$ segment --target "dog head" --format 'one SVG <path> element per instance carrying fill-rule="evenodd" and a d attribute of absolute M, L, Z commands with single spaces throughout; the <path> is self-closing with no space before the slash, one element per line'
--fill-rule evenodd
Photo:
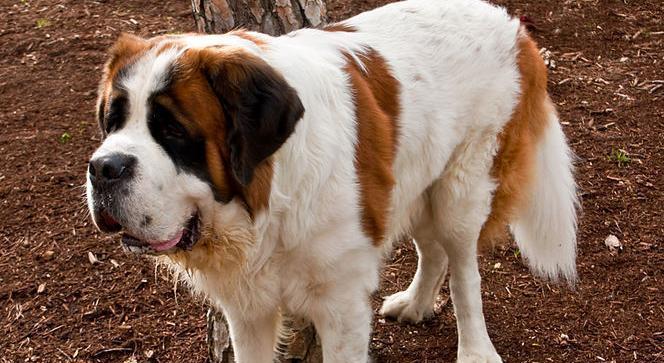
<path fill-rule="evenodd" d="M 103 232 L 123 232 L 122 242 L 131 252 L 159 254 L 192 249 L 200 238 L 201 230 L 220 228 L 216 224 L 239 220 L 250 221 L 255 214 L 268 207 L 272 170 L 271 157 L 294 131 L 296 124 L 303 114 L 304 109 L 296 92 L 279 73 L 261 58 L 256 44 L 236 36 L 165 36 L 148 40 L 123 34 L 111 49 L 99 89 L 98 118 L 103 137 L 102 144 L 91 157 L 87 174 L 87 198 L 90 211 L 96 226 Z"/>

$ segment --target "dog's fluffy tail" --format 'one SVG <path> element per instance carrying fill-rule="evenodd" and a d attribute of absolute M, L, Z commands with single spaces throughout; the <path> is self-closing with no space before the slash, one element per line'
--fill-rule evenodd
<path fill-rule="evenodd" d="M 576 193 L 576 186 L 573 175 L 573 156 L 559 123 L 557 113 L 552 109 L 544 134 L 537 147 L 533 180 L 527 202 L 515 212 L 510 222 L 511 229 L 522 255 L 535 274 L 555 281 L 563 279 L 572 284 L 576 279 L 576 238 L 577 220 L 576 215 L 578 204 Z"/>

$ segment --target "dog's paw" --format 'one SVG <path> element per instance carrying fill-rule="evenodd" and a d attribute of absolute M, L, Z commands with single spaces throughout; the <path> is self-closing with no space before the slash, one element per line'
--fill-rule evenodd
<path fill-rule="evenodd" d="M 396 319 L 400 322 L 408 322 L 417 323 L 421 321 L 425 318 L 433 315 L 433 303 L 423 303 L 421 302 L 407 290 L 405 290 L 386 297 L 379 313 L 384 316 Z"/>

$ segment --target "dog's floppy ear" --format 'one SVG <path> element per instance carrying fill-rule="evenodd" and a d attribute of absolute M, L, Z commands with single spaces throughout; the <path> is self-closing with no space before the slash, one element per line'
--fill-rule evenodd
<path fill-rule="evenodd" d="M 255 168 L 268 157 L 278 150 L 293 132 L 298 121 L 304 113 L 304 108 L 296 92 L 276 70 L 260 58 L 241 50 L 218 48 L 211 48 L 201 51 L 201 66 L 224 111 L 227 131 L 226 142 L 230 152 L 230 163 L 234 176 L 241 185 L 246 186 L 251 182 Z"/>

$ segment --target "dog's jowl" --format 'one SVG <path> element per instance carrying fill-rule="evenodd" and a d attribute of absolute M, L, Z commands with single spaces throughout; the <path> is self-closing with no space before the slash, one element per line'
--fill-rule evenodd
<path fill-rule="evenodd" d="M 536 45 L 519 22 L 501 9 L 478 0 L 410 1 L 392 4 L 323 29 L 302 29 L 278 38 L 240 30 L 221 35 L 174 35 L 145 39 L 123 34 L 111 49 L 99 89 L 98 115 L 104 141 L 90 159 L 87 177 L 88 204 L 96 225 L 104 232 L 121 232 L 121 242 L 129 252 L 154 256 L 185 275 L 192 289 L 203 294 L 227 315 L 237 360 L 242 363 L 272 362 L 283 312 L 310 320 L 320 334 L 325 362 L 367 362 L 372 312 L 368 299 L 378 285 L 380 266 L 393 241 L 407 234 L 414 238 L 420 261 L 410 288 L 386 298 L 380 312 L 386 316 L 417 322 L 432 313 L 434 301 L 449 270 L 451 295 L 458 323 L 458 362 L 500 362 L 484 323 L 476 252 L 479 244 L 499 242 L 509 227 L 532 272 L 545 278 L 575 282 L 576 196 L 569 149 L 546 89 L 547 73 Z"/>

